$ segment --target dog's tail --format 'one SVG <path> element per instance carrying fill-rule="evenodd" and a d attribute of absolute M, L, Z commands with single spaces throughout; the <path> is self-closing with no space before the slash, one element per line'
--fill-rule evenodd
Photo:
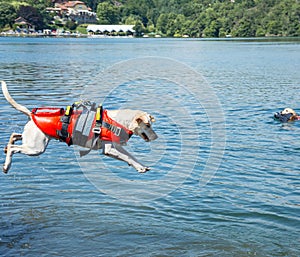
<path fill-rule="evenodd" d="M 6 99 L 13 107 L 19 111 L 20 111 L 30 117 L 31 115 L 31 113 L 26 107 L 19 104 L 13 99 L 9 93 L 9 91 L 8 91 L 6 83 L 3 81 L 1 81 L 2 87 L 2 91 Z"/>

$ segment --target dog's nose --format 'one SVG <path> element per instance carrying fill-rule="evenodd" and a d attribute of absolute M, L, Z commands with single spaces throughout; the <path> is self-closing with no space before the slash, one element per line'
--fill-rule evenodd
<path fill-rule="evenodd" d="M 158 138 L 157 134 L 151 129 L 151 130 L 146 131 L 148 132 L 147 135 L 149 139 L 149 141 L 153 141 Z"/>
<path fill-rule="evenodd" d="M 147 140 L 148 141 L 152 141 L 158 138 L 157 134 L 152 130 L 151 126 L 146 124 L 143 121 L 142 123 L 141 121 L 140 126 L 142 133 Z"/>

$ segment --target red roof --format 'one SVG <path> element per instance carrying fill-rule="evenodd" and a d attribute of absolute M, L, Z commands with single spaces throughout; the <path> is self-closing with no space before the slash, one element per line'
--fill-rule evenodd
<path fill-rule="evenodd" d="M 81 4 L 85 5 L 85 3 L 81 1 L 70 1 L 64 4 L 65 8 L 66 7 L 72 8 L 78 4 L 79 4 L 83 5 Z"/>
<path fill-rule="evenodd" d="M 91 10 L 91 8 L 87 7 L 85 3 L 81 1 L 67 1 L 69 2 L 62 3 L 58 4 L 60 3 L 56 3 L 55 5 L 57 8 L 61 8 L 62 11 L 67 11 L 68 9 L 69 8 L 73 8 L 71 9 L 75 8 L 76 5 L 83 5 L 88 9 L 86 10 Z"/>

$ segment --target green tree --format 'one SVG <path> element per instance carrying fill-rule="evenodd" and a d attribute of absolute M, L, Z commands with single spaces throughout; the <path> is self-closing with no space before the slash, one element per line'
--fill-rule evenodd
<path fill-rule="evenodd" d="M 300 36 L 300 4 L 294 3 L 291 6 L 290 10 L 289 8 L 289 25 L 287 29 L 287 31 L 288 35 L 293 36 Z"/>
<path fill-rule="evenodd" d="M 132 15 L 130 15 L 130 16 L 126 18 L 125 23 L 127 25 L 131 25 L 136 24 L 137 21 L 140 21 L 139 17 Z"/>
<path fill-rule="evenodd" d="M 98 4 L 104 1 L 102 0 L 82 0 L 86 5 L 92 9 L 92 11 L 96 12 Z"/>
<path fill-rule="evenodd" d="M 159 33 L 166 34 L 167 32 L 168 16 L 167 14 L 162 13 L 158 18 L 156 27 L 158 32 Z"/>
<path fill-rule="evenodd" d="M 100 24 L 118 24 L 120 21 L 120 11 L 118 7 L 108 2 L 105 2 L 98 4 L 97 11 L 97 15 Z"/>
<path fill-rule="evenodd" d="M 44 28 L 45 25 L 43 17 L 39 11 L 35 8 L 31 6 L 20 6 L 20 7 L 17 13 L 17 16 L 23 17 L 25 19 L 30 23 L 35 26 L 36 26 L 36 29 L 40 29 Z"/>
<path fill-rule="evenodd" d="M 3 28 L 7 25 L 9 25 L 11 29 L 13 27 L 14 21 L 17 17 L 16 12 L 13 6 L 9 3 L 4 2 L 0 2 L 0 29 Z"/>
<path fill-rule="evenodd" d="M 145 29 L 145 28 L 142 22 L 138 20 L 139 21 L 136 21 L 134 28 L 136 36 L 137 36 L 139 37 L 144 35 Z"/>
<path fill-rule="evenodd" d="M 277 35 L 281 33 L 281 26 L 280 21 L 276 20 L 270 20 L 267 25 L 267 33 L 273 35 Z"/>
<path fill-rule="evenodd" d="M 219 33 L 221 28 L 219 22 L 215 20 L 213 20 L 203 31 L 203 36 L 208 37 L 219 37 Z"/>
<path fill-rule="evenodd" d="M 77 26 L 77 25 L 74 21 L 68 20 L 65 25 L 66 28 L 70 30 L 75 30 Z"/>

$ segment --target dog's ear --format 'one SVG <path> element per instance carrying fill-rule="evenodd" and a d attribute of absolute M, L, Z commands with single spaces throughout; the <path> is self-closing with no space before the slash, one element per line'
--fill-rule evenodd
<path fill-rule="evenodd" d="M 143 123 L 151 126 L 152 123 L 155 122 L 155 118 L 151 115 L 150 115 L 147 113 L 142 113 L 142 114 L 136 117 L 135 120 L 135 121 L 138 125 L 142 123 L 143 121 Z"/>
<path fill-rule="evenodd" d="M 143 113 L 144 114 L 140 115 L 136 118 L 136 122 L 139 124 L 142 122 L 146 124 L 149 124 L 150 122 L 147 114 Z"/>
<path fill-rule="evenodd" d="M 156 121 L 154 117 L 155 116 L 150 115 L 149 116 L 151 123 L 154 123 Z"/>

